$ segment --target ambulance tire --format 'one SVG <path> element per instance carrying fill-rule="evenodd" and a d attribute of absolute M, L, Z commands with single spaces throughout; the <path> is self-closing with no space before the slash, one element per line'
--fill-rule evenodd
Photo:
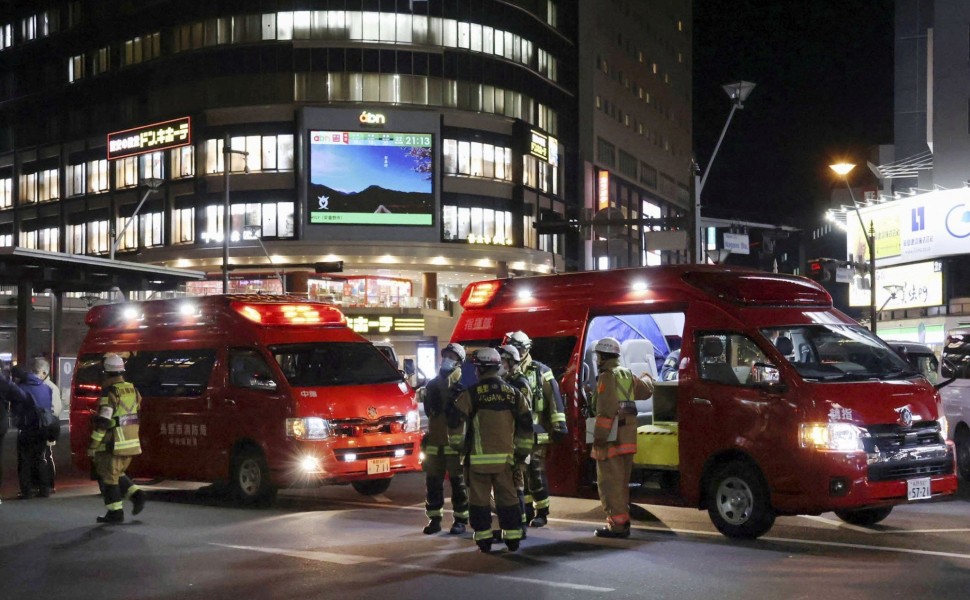
<path fill-rule="evenodd" d="M 860 526 L 866 527 L 874 525 L 882 521 L 889 516 L 892 511 L 893 507 L 885 507 L 861 509 L 856 509 L 834 510 L 835 514 L 842 520 L 850 524 Z"/>
<path fill-rule="evenodd" d="M 232 494 L 239 503 L 249 506 L 264 505 L 270 504 L 275 500 L 277 489 L 272 485 L 268 466 L 262 452 L 253 448 L 242 448 L 235 452 L 233 458 L 230 479 L 230 486 Z"/>
<path fill-rule="evenodd" d="M 735 539 L 755 539 L 766 533 L 773 526 L 776 515 L 770 504 L 769 489 L 762 475 L 756 467 L 745 461 L 733 461 L 717 468 L 709 482 L 707 493 L 707 507 L 710 518 L 717 529 L 725 536 Z"/>
<path fill-rule="evenodd" d="M 966 481 L 970 481 L 970 429 L 965 425 L 961 423 L 954 437 L 958 474 Z"/>
<path fill-rule="evenodd" d="M 353 487 L 359 494 L 371 496 L 381 494 L 387 491 L 393 478 L 389 478 L 365 480 L 353 481 L 352 484 Z"/>

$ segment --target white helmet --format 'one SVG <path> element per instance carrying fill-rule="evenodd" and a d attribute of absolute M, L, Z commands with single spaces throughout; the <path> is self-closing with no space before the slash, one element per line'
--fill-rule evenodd
<path fill-rule="evenodd" d="M 444 352 L 448 351 L 452 352 L 459 357 L 459 362 L 464 362 L 466 359 L 466 352 L 463 346 L 457 343 L 452 342 L 445 346 L 441 351 L 441 355 L 443 356 Z"/>
<path fill-rule="evenodd" d="M 113 354 L 107 354 L 104 359 L 104 371 L 107 373 L 125 373 L 125 366 L 122 358 L 117 354 L 111 353 Z"/>
<path fill-rule="evenodd" d="M 511 362 L 516 363 L 521 362 L 521 356 L 518 349 L 514 345 L 510 344 L 506 344 L 498 347 L 499 354 L 504 358 L 508 358 Z"/>
<path fill-rule="evenodd" d="M 615 355 L 619 355 L 621 351 L 620 348 L 620 344 L 615 338 L 609 337 L 605 337 L 599 340 L 598 340 L 594 347 L 594 352 L 614 354 Z"/>

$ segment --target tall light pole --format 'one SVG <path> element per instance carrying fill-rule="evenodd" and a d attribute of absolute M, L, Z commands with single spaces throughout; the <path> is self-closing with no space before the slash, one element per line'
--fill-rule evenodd
<path fill-rule="evenodd" d="M 701 193 L 708 177 L 712 165 L 736 110 L 743 109 L 743 103 L 754 89 L 756 84 L 746 81 L 733 82 L 722 86 L 732 102 L 732 107 L 722 131 L 702 177 L 695 174 L 695 181 L 694 208 L 693 212 L 694 230 L 693 258 L 695 263 L 706 263 L 704 255 L 701 212 Z"/>
<path fill-rule="evenodd" d="M 153 178 L 148 178 L 141 181 L 147 188 L 140 201 L 136 207 L 133 213 L 126 221 L 122 229 L 112 240 L 109 255 L 110 260 L 114 260 L 117 247 L 127 230 L 136 219 L 144 203 L 152 193 L 156 192 L 163 182 L 163 179 Z"/>
<path fill-rule="evenodd" d="M 876 305 L 876 262 L 874 222 L 870 221 L 869 229 L 867 230 L 863 221 L 859 207 L 847 178 L 848 174 L 855 168 L 855 164 L 845 163 L 836 163 L 829 167 L 843 180 L 849 192 L 853 207 L 861 228 L 862 234 L 866 242 L 869 258 L 870 296 L 870 331 L 875 335 L 877 331 L 878 312 Z"/>
<path fill-rule="evenodd" d="M 223 294 L 229 293 L 229 249 L 231 220 L 230 215 L 230 180 L 231 160 L 232 154 L 238 154 L 248 158 L 248 152 L 240 150 L 233 150 L 231 147 L 231 140 L 228 132 L 224 138 L 223 156 L 224 178 L 224 208 L 223 231 L 223 261 L 222 265 L 223 285 Z M 245 168 L 248 173 L 248 163 Z"/>
<path fill-rule="evenodd" d="M 262 227 L 259 225 L 251 225 L 245 227 L 245 231 L 253 236 L 258 243 L 280 282 L 282 294 L 286 294 L 286 288 L 284 276 L 281 270 L 276 268 L 273 260 L 262 241 L 260 236 Z"/>

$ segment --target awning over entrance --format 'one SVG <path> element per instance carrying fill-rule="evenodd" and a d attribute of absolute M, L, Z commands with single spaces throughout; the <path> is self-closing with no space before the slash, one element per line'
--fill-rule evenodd
<path fill-rule="evenodd" d="M 140 290 L 172 290 L 186 281 L 204 279 L 205 274 L 201 272 L 80 255 L 2 246 L 0 250 L 0 285 L 17 287 L 17 360 L 19 364 L 27 364 L 27 310 L 31 303 L 31 294 L 51 290 L 51 357 L 59 354 L 59 342 L 63 292 L 105 292 L 116 288 L 125 293 Z"/>
<path fill-rule="evenodd" d="M 0 251 L 0 285 L 29 284 L 32 291 L 39 292 L 49 289 L 56 292 L 108 291 L 116 287 L 123 291 L 144 290 L 170 290 L 187 281 L 204 279 L 205 274 L 201 272 L 80 255 L 4 246 Z"/>

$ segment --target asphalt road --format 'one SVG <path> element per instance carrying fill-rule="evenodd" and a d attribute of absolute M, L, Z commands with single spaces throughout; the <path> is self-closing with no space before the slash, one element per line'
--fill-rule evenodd
<path fill-rule="evenodd" d="M 60 464 L 57 493 L 49 499 L 15 500 L 14 433 L 4 439 L 2 502 L 0 506 L 0 598 L 205 599 L 294 598 L 374 599 L 621 598 L 964 598 L 970 586 L 970 487 L 963 487 L 957 499 L 899 507 L 882 524 L 866 529 L 843 524 L 833 515 L 780 518 L 768 535 L 756 541 L 740 543 L 723 538 L 700 511 L 641 505 L 634 510 L 635 530 L 630 540 L 599 540 L 590 534 L 601 522 L 600 506 L 592 500 L 554 498 L 551 524 L 531 531 L 517 554 L 499 549 L 488 556 L 478 553 L 469 536 L 423 535 L 423 476 L 415 473 L 397 477 L 386 495 L 363 497 L 347 485 L 284 491 L 271 509 L 243 509 L 193 483 L 166 482 L 149 487 L 149 504 L 143 513 L 117 526 L 96 525 L 93 519 L 104 511 L 96 485 L 66 465 L 66 426 L 57 454 Z"/>

